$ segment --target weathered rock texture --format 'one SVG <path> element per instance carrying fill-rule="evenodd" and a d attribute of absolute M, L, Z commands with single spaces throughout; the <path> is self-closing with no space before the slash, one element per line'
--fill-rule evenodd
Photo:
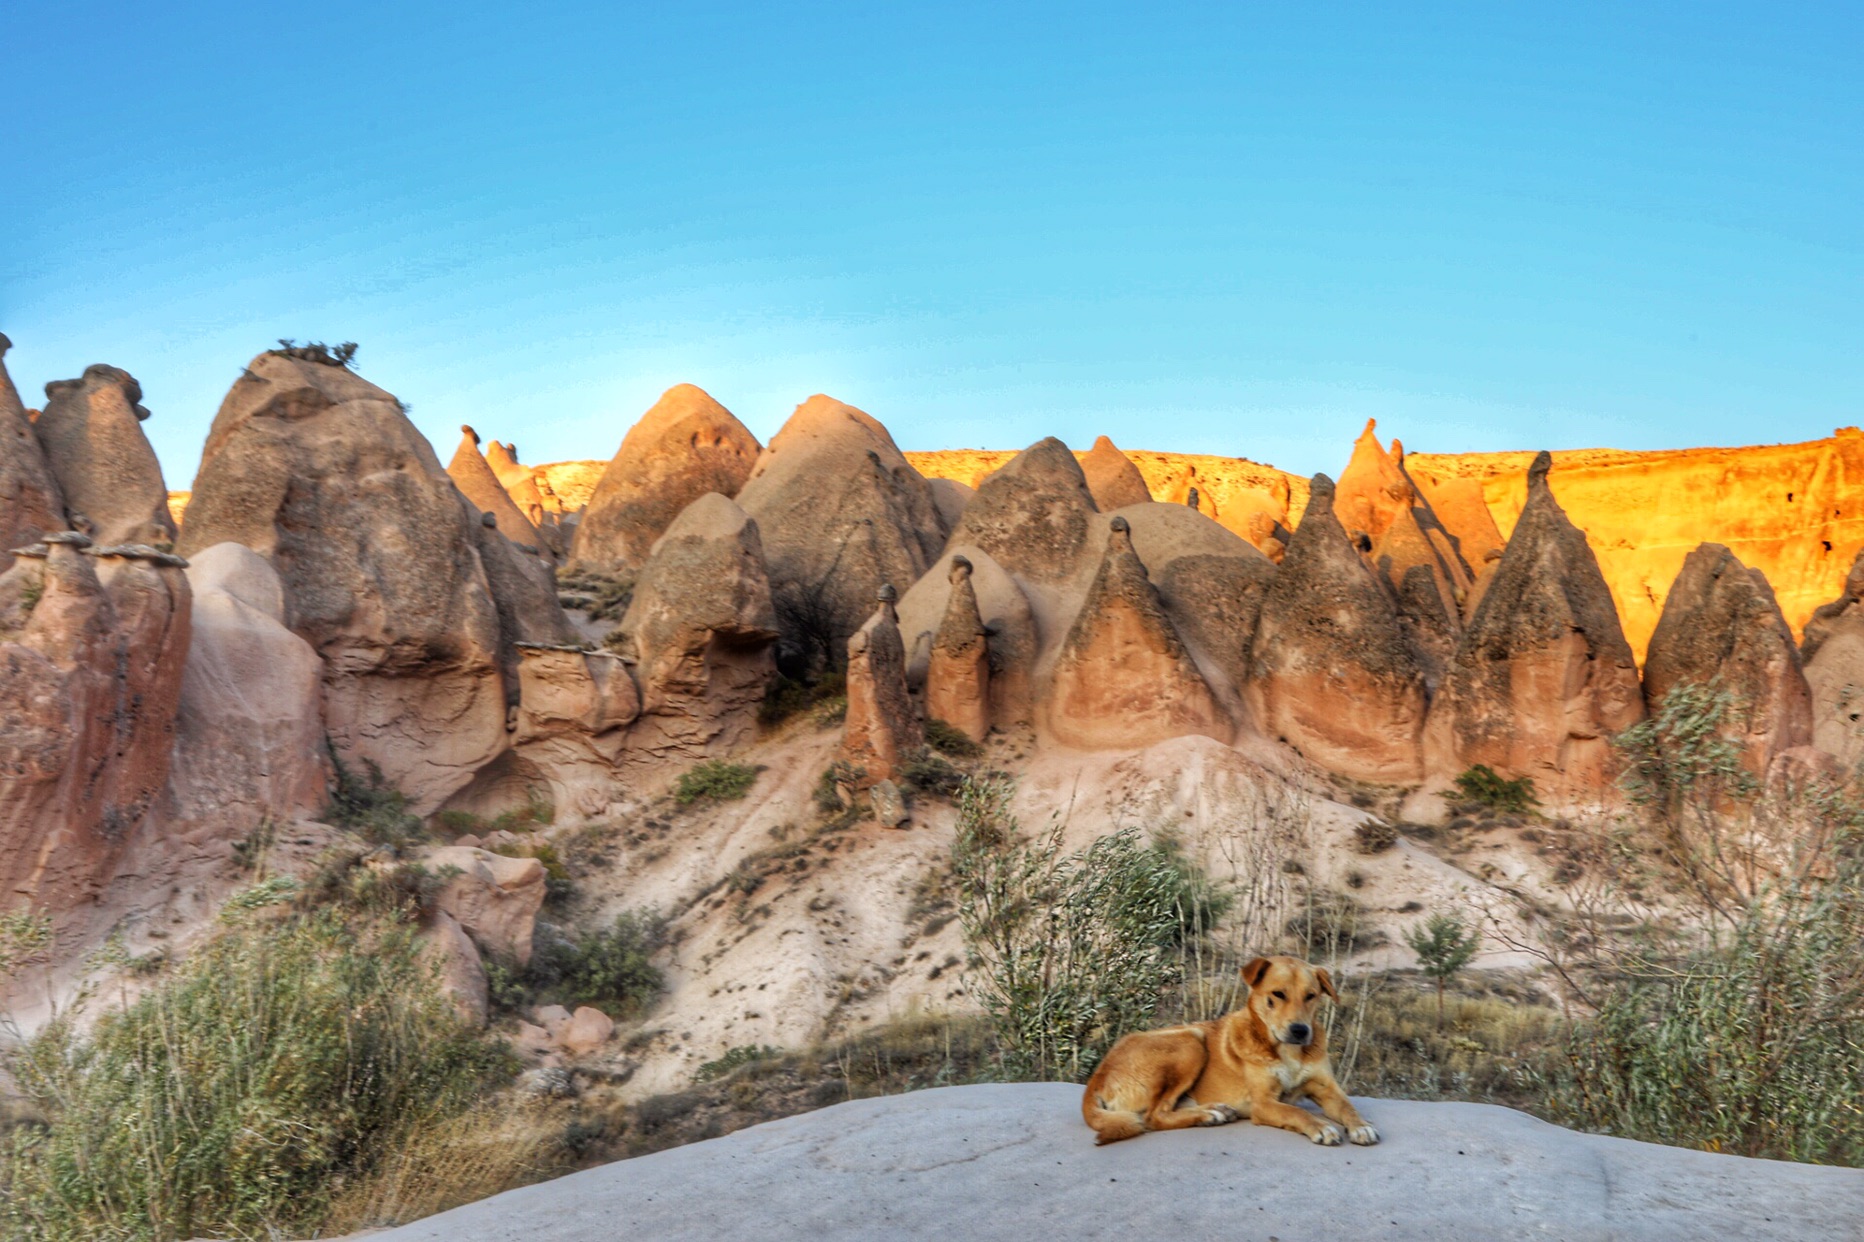
<path fill-rule="evenodd" d="M 1084 749 L 1122 749 L 1148 746 L 1171 737 L 1199 734 L 1227 741 L 1234 731 L 1172 624 L 1133 547 L 1128 521 L 1115 515 L 1101 565 L 1054 665 L 1044 722 L 1049 733 L 1062 743 Z"/>
<path fill-rule="evenodd" d="M 620 628 L 637 661 L 635 669 L 642 695 L 642 718 L 630 742 L 656 753 L 668 751 L 697 755 L 737 744 L 754 728 L 756 714 L 775 671 L 773 646 L 779 634 L 758 526 L 739 505 L 719 493 L 708 493 L 691 503 L 663 534 L 646 560 Z"/>
<path fill-rule="evenodd" d="M 1654 713 L 1671 690 L 1680 685 L 1718 683 L 1733 696 L 1732 710 L 1722 733 L 1742 749 L 1745 766 L 1760 777 L 1781 751 L 1813 743 L 1812 698 L 1796 644 L 1765 578 L 1741 563 L 1727 547 L 1706 543 L 1686 557 L 1682 571 L 1669 592 L 1645 662 L 1644 689 L 1647 708 Z"/>
<path fill-rule="evenodd" d="M 990 665 L 987 636 L 972 581 L 973 563 L 960 555 L 951 559 L 948 580 L 950 591 L 945 613 L 932 640 L 925 676 L 926 716 L 954 726 L 974 741 L 982 741 L 991 726 Z"/>
<path fill-rule="evenodd" d="M 520 510 L 478 449 L 479 437 L 471 426 L 461 426 L 462 438 L 447 468 L 447 473 L 475 510 L 492 514 L 499 532 L 514 544 L 535 549 L 543 547 L 534 523 Z"/>
<path fill-rule="evenodd" d="M 45 534 L 67 528 L 62 496 L 15 386 L 5 368 L 4 357 L 12 343 L 0 333 L 0 573 L 13 564 L 12 547 L 32 544 Z"/>
<path fill-rule="evenodd" d="M 571 544 L 570 559 L 574 564 L 605 572 L 641 566 L 656 542 L 687 506 L 708 492 L 736 497 L 759 460 L 760 445 L 738 419 L 699 388 L 684 383 L 668 390 L 628 433 L 601 477 Z"/>
<path fill-rule="evenodd" d="M 147 549 L 105 548 L 95 557 L 80 551 L 89 540 L 73 534 L 49 536 L 44 554 L 24 557 L 0 579 L 0 880 L 4 891 L 59 910 L 98 896 L 133 832 L 153 808 L 169 774 L 178 705 L 190 638 L 190 593 L 178 559 Z"/>
<path fill-rule="evenodd" d="M 1421 775 L 1419 741 L 1426 709 L 1424 675 L 1401 627 L 1391 592 L 1362 561 L 1333 510 L 1331 480 L 1316 474 L 1310 485 L 1310 504 L 1264 596 L 1254 639 L 1245 696 L 1260 728 L 1331 771 L 1364 780 L 1407 784 Z"/>
<path fill-rule="evenodd" d="M 1493 577 L 1461 640 L 1432 709 L 1425 748 L 1432 774 L 1444 780 L 1480 763 L 1507 777 L 1532 776 L 1538 790 L 1563 798 L 1587 798 L 1602 792 L 1610 780 L 1610 737 L 1643 717 L 1643 704 L 1637 669 L 1609 593 L 1584 535 L 1567 518 L 1547 482 L 1551 459 L 1544 453 L 1534 463 L 1530 496 Z"/>
<path fill-rule="evenodd" d="M 853 787 L 864 790 L 883 780 L 893 780 L 899 777 L 904 760 L 924 744 L 923 727 L 907 686 L 904 650 L 896 613 L 893 587 L 882 585 L 879 605 L 867 622 L 848 639 L 847 693 L 848 703 L 839 758 L 862 771 Z"/>
<path fill-rule="evenodd" d="M 1836 757 L 1846 769 L 1855 769 L 1864 758 L 1864 605 L 1864 550 L 1859 551 L 1837 599 L 1818 608 L 1806 624 L 1801 653 L 1812 698 L 1814 745 Z"/>
<path fill-rule="evenodd" d="M 1152 498 L 1144 478 L 1131 460 L 1115 446 L 1108 436 L 1098 437 L 1092 449 L 1080 458 L 1080 464 L 1090 491 L 1099 510 L 1108 513 L 1130 505 L 1150 502 Z"/>
<path fill-rule="evenodd" d="M 437 908 L 456 921 L 482 952 L 493 959 L 524 967 L 532 956 L 536 917 L 546 895 L 547 870 L 537 859 L 507 857 L 469 846 L 449 846 L 430 850 L 424 863 L 431 872 L 453 872 L 434 901 Z"/>
<path fill-rule="evenodd" d="M 285 586 L 287 625 L 310 643 L 324 661 L 324 717 L 338 755 L 354 765 L 370 760 L 424 812 L 433 809 L 506 746 L 506 700 L 499 668 L 500 620 L 476 546 L 480 522 L 393 396 L 344 368 L 270 353 L 257 357 L 225 398 L 207 441 L 180 542 L 188 552 L 233 540 L 267 556 Z"/>
<path fill-rule="evenodd" d="M 936 478 L 926 480 L 935 506 L 947 530 L 955 529 L 971 499 L 976 494 L 974 488 L 953 480 Z"/>
<path fill-rule="evenodd" d="M 47 405 L 33 425 L 72 522 L 102 544 L 171 544 L 177 532 L 167 509 L 167 490 L 157 458 L 139 424 L 150 412 L 140 404 L 142 393 L 137 380 L 119 368 L 101 364 L 87 367 L 80 379 L 47 383 Z"/>
<path fill-rule="evenodd" d="M 906 646 L 909 685 L 924 686 L 931 695 L 930 667 L 933 645 L 945 626 L 956 587 L 954 567 L 960 557 L 972 566 L 967 582 L 985 632 L 989 685 L 989 722 L 996 727 L 1034 723 L 1033 677 L 1040 649 L 1037 625 L 1029 600 L 1017 582 L 982 549 L 954 542 L 941 559 L 909 590 L 899 605 L 900 628 Z M 937 716 L 928 697 L 928 714 Z"/>
<path fill-rule="evenodd" d="M 926 481 L 907 463 L 882 425 L 866 413 L 819 394 L 801 405 L 764 451 L 737 501 L 759 526 L 784 644 L 805 659 L 830 658 L 865 621 L 880 585 L 914 583 L 940 554 L 945 542 L 943 526 Z"/>
<path fill-rule="evenodd" d="M 192 636 L 182 681 L 173 769 L 170 780 L 171 818 L 186 831 L 244 832 L 267 818 L 280 822 L 318 812 L 326 801 L 330 776 L 321 711 L 322 662 L 308 643 L 284 626 L 284 592 L 277 575 L 263 556 L 230 541 L 196 552 L 186 571 L 192 598 Z"/>
<path fill-rule="evenodd" d="M 1028 589 L 1044 592 L 1078 575 L 1091 562 L 1093 519 L 1098 510 L 1078 461 L 1060 440 L 1050 436 L 1021 452 L 983 480 L 952 537 L 952 544 L 980 547 Z"/>

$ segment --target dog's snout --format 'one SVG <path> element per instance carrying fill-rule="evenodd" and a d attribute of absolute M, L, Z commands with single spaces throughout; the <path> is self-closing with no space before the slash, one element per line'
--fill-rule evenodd
<path fill-rule="evenodd" d="M 1290 1041 L 1304 1046 L 1310 1042 L 1312 1033 L 1311 1027 L 1305 1023 L 1291 1023 L 1288 1029 L 1288 1033 Z"/>

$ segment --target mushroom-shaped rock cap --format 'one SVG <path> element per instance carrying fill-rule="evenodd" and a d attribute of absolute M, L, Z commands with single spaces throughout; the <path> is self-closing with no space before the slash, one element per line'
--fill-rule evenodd
<path fill-rule="evenodd" d="M 76 530 L 46 533 L 41 542 L 50 545 L 68 545 L 81 550 L 93 546 L 93 541 L 88 535 Z"/>
<path fill-rule="evenodd" d="M 876 597 L 878 601 L 888 604 L 895 604 L 898 599 L 898 593 L 895 587 L 890 583 L 883 583 L 879 589 Z"/>
<path fill-rule="evenodd" d="M 972 561 L 960 554 L 952 558 L 948 571 L 948 580 L 954 583 L 971 576 L 973 569 Z"/>

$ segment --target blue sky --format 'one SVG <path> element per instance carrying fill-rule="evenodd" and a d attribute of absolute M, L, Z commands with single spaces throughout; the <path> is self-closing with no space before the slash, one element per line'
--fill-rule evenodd
<path fill-rule="evenodd" d="M 766 439 L 803 397 L 822 390 L 876 414 L 905 448 L 1016 447 L 1053 433 L 1082 448 L 1104 431 L 1126 446 L 1245 455 L 1296 471 L 1339 470 L 1365 417 L 1416 450 L 1729 444 L 1814 438 L 1864 418 L 1864 8 L 1808 5 L 572 5 L 116 5 L 25 2 L 9 10 L 0 63 L 9 119 L 0 152 L 0 326 L 16 343 L 7 363 L 31 405 L 42 384 L 106 360 L 138 375 L 170 486 L 186 487 L 215 408 L 244 361 L 279 337 L 360 341 L 360 370 L 404 399 L 445 458 L 465 421 L 536 460 L 606 456 L 662 388 L 700 383 Z"/>

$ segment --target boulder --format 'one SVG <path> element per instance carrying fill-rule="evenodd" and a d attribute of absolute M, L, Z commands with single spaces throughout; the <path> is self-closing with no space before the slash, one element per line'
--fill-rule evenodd
<path fill-rule="evenodd" d="M 1079 460 L 1085 480 L 1096 505 L 1101 512 L 1106 513 L 1131 505 L 1147 503 L 1153 499 L 1140 472 L 1131 460 L 1115 446 L 1109 437 L 1103 435 L 1097 438 L 1091 450 Z"/>
<path fill-rule="evenodd" d="M 1572 1132 L 1509 1108 L 1458 1102 L 1355 1099 L 1383 1136 L 1377 1147 L 1320 1149 L 1286 1130 L 1241 1123 L 1158 1134 L 1098 1149 L 1081 1121 L 1081 1087 L 1063 1083 L 951 1086 L 852 1101 L 510 1191 L 373 1236 L 372 1242 L 419 1242 L 546 1237 L 555 1242 L 611 1242 L 623 1220 L 629 1237 L 746 1237 L 768 1242 L 863 1242 L 876 1236 L 968 1238 L 983 1242 L 1022 1242 L 1043 1237 L 1205 1239 L 1379 1239 L 1391 1242 L 1475 1242 L 1534 1237 L 1581 1242 L 1847 1238 L 1864 1212 L 1864 1177 L 1856 1169 L 1744 1158 Z"/>
<path fill-rule="evenodd" d="M 489 1018 L 489 985 L 478 951 L 459 923 L 444 911 L 436 910 L 428 927 L 420 933 L 423 953 L 436 970 L 441 991 L 454 1005 L 462 1020 L 477 1028 L 484 1028 Z"/>
<path fill-rule="evenodd" d="M 764 451 L 738 499 L 760 530 L 788 667 L 804 668 L 830 661 L 866 619 L 876 592 L 883 584 L 915 582 L 938 557 L 946 541 L 944 528 L 926 480 L 903 458 L 885 428 L 866 413 L 819 394 L 801 405 Z"/>
<path fill-rule="evenodd" d="M 945 614 L 932 640 L 924 678 L 924 701 L 928 718 L 944 721 L 974 741 L 982 741 L 991 726 L 990 665 L 986 627 L 980 615 L 976 593 L 972 583 L 973 564 L 963 556 L 952 557 L 948 574 L 949 592 Z"/>
<path fill-rule="evenodd" d="M 892 779 L 876 782 L 868 792 L 871 806 L 877 823 L 884 828 L 901 828 L 907 825 L 909 816 L 903 792 Z"/>
<path fill-rule="evenodd" d="M 1797 646 L 1764 575 L 1743 565 L 1727 547 L 1706 542 L 1686 558 L 1682 571 L 1670 589 L 1647 653 L 1643 681 L 1646 709 L 1655 714 L 1667 694 L 1679 685 L 1717 682 L 1733 696 L 1732 710 L 1721 732 L 1742 751 L 1744 764 L 1756 778 L 1764 777 L 1778 754 L 1811 744 L 1813 739 L 1812 697 Z"/>
<path fill-rule="evenodd" d="M 736 745 L 754 728 L 757 712 L 775 671 L 773 646 L 779 634 L 758 526 L 736 502 L 714 491 L 698 498 L 667 528 L 645 561 L 620 629 L 626 650 L 633 655 L 642 698 L 642 717 L 631 741 L 657 753 L 674 752 L 695 756 Z"/>
<path fill-rule="evenodd" d="M 87 367 L 80 379 L 57 381 L 46 384 L 47 405 L 33 425 L 73 525 L 103 545 L 142 544 L 167 546 L 175 540 L 176 528 L 167 508 L 167 488 L 155 454 L 139 423 L 149 417 L 138 381 L 120 368 L 100 364 Z"/>
<path fill-rule="evenodd" d="M 448 474 L 475 511 L 491 514 L 499 532 L 514 544 L 542 551 L 542 545 L 535 524 L 519 509 L 479 450 L 479 437 L 470 425 L 461 425 L 462 439 L 447 467 Z"/>
<path fill-rule="evenodd" d="M 1033 680 L 1039 652 L 1038 632 L 1029 600 L 1013 578 L 986 553 L 976 547 L 954 543 L 940 559 L 907 593 L 899 605 L 901 633 L 907 647 L 909 685 L 929 687 L 932 648 L 950 610 L 955 562 L 961 557 L 972 565 L 968 580 L 986 637 L 989 689 L 988 711 L 990 724 L 1003 727 L 1034 722 Z"/>
<path fill-rule="evenodd" d="M 1044 719 L 1047 731 L 1059 742 L 1085 750 L 1143 748 L 1172 737 L 1198 734 L 1228 741 L 1234 730 L 1171 622 L 1133 547 L 1128 520 L 1115 514 L 1101 565 L 1057 658 L 1051 678 Z"/>
<path fill-rule="evenodd" d="M 1313 476 L 1307 510 L 1263 597 L 1244 693 L 1257 723 L 1269 737 L 1281 739 L 1324 768 L 1351 778 L 1384 783 L 1411 783 L 1421 775 L 1419 744 L 1426 708 L 1424 673 L 1405 635 L 1391 590 L 1366 566 L 1335 513 L 1332 482 L 1324 474 Z"/>
<path fill-rule="evenodd" d="M 200 551 L 186 569 L 192 600 L 192 635 L 181 686 L 170 794 L 175 822 L 195 827 L 209 824 L 224 836 L 245 830 L 264 819 L 286 822 L 300 815 L 314 816 L 327 799 L 330 774 L 320 706 L 322 662 L 308 643 L 285 627 L 283 587 L 268 561 L 243 545 L 227 542 Z"/>
<path fill-rule="evenodd" d="M 759 460 L 760 445 L 740 421 L 697 386 L 682 384 L 669 389 L 628 432 L 597 485 L 570 545 L 570 560 L 574 565 L 606 573 L 640 567 L 656 542 L 689 504 L 708 493 L 737 496 Z"/>
<path fill-rule="evenodd" d="M 454 919 L 484 954 L 521 967 L 530 963 L 536 916 L 545 899 L 547 872 L 538 859 L 509 857 L 470 847 L 448 846 L 430 850 L 423 861 L 430 872 L 449 876 L 434 901 L 437 909 Z"/>
<path fill-rule="evenodd" d="M 1814 745 L 1836 758 L 1846 770 L 1854 770 L 1864 759 L 1864 606 L 1864 550 L 1859 551 L 1847 576 L 1839 598 L 1816 609 L 1806 624 L 1801 656 L 1811 695 Z"/>
<path fill-rule="evenodd" d="M 895 593 L 891 585 L 883 585 L 878 593 L 879 605 L 869 619 L 848 641 L 847 688 L 848 703 L 838 758 L 861 772 L 852 788 L 866 790 L 881 781 L 898 779 L 905 759 L 925 744 L 923 728 L 907 686 L 904 650 L 895 609 Z"/>
<path fill-rule="evenodd" d="M 481 523 L 393 396 L 340 365 L 272 352 L 259 356 L 229 391 L 209 434 L 180 541 L 190 553 L 227 540 L 243 544 L 269 559 L 285 587 L 286 625 L 310 643 L 324 661 L 324 721 L 339 757 L 358 768 L 374 762 L 420 814 L 431 811 L 505 748 L 506 697 L 500 673 L 500 614 L 479 553 Z"/>
<path fill-rule="evenodd" d="M 190 639 L 190 600 L 181 560 L 146 547 L 107 547 L 87 556 L 88 537 L 72 532 L 52 535 L 0 577 L 0 883 L 4 891 L 56 909 L 99 897 L 132 835 L 150 814 L 168 779 L 182 678 Z"/>
<path fill-rule="evenodd" d="M 1446 780 L 1479 763 L 1508 778 L 1531 777 L 1542 794 L 1569 801 L 1597 798 L 1611 783 L 1611 737 L 1643 717 L 1643 701 L 1635 661 L 1620 627 L 1614 603 L 1583 532 L 1572 525 L 1547 484 L 1551 458 L 1543 452 L 1533 465 L 1529 500 L 1464 633 L 1431 711 L 1425 750 L 1433 776 Z"/>
<path fill-rule="evenodd" d="M 563 1051 L 574 1056 L 586 1055 L 599 1049 L 609 1040 L 615 1029 L 615 1022 L 599 1009 L 587 1005 L 576 1009 L 554 1038 Z"/>
<path fill-rule="evenodd" d="M 33 544 L 45 534 L 67 529 L 64 504 L 56 479 L 44 457 L 43 450 L 3 361 L 12 343 L 0 333 L 0 573 L 13 566 L 12 547 Z"/>

